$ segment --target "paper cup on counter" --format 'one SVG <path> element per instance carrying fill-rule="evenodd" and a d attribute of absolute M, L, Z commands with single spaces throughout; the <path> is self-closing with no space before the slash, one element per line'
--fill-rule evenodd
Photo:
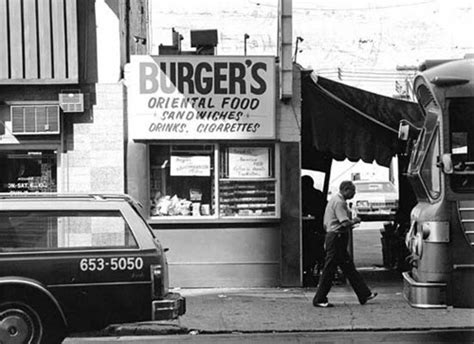
<path fill-rule="evenodd" d="M 201 214 L 205 216 L 211 215 L 210 214 L 210 205 L 208 204 L 202 204 L 201 207 Z"/>
<path fill-rule="evenodd" d="M 201 203 L 197 202 L 193 203 L 192 204 L 192 215 L 195 216 L 199 216 L 201 215 L 200 210 Z"/>

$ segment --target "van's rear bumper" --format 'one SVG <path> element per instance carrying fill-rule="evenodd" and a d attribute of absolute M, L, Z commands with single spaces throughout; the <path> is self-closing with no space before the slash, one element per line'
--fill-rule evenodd
<path fill-rule="evenodd" d="M 162 300 L 158 300 L 152 301 L 152 320 L 165 320 L 176 319 L 181 315 L 185 314 L 186 310 L 186 299 L 178 293 L 169 293 Z"/>

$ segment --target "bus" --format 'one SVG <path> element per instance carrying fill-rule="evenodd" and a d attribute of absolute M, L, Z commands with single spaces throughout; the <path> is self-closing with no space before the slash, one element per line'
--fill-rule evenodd
<path fill-rule="evenodd" d="M 402 120 L 399 129 L 399 138 L 405 142 L 409 148 L 409 162 L 406 173 L 417 199 L 417 204 L 412 210 L 410 216 L 410 228 L 406 235 L 405 242 L 410 252 L 410 269 L 403 273 L 404 287 L 404 296 L 411 306 L 419 308 L 442 308 L 450 306 L 464 308 L 474 308 L 474 293 L 471 289 L 474 285 L 474 60 L 471 56 L 460 60 L 436 61 L 422 64 L 414 80 L 413 90 L 424 116 L 423 124 L 416 125 Z"/>

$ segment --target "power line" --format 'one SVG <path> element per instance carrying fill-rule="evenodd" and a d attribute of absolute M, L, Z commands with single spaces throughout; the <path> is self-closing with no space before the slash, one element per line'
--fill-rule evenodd
<path fill-rule="evenodd" d="M 396 4 L 383 6 L 373 6 L 353 8 L 337 8 L 315 7 L 293 7 L 293 11 L 329 11 L 333 12 L 340 11 L 338 12 L 347 11 L 356 11 L 377 10 L 381 10 L 398 8 L 407 7 L 413 7 L 433 3 L 436 1 L 434 0 L 428 0 L 424 1 L 420 1 L 411 3 L 400 4 Z M 271 4 L 266 4 L 259 1 L 254 1 L 250 0 L 249 2 L 257 6 L 264 7 L 270 7 L 274 8 L 278 6 Z"/>

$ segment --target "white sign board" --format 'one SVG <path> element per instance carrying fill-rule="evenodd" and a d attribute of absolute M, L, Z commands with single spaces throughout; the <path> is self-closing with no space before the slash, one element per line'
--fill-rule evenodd
<path fill-rule="evenodd" d="M 217 56 L 191 55 L 163 56 L 134 55 L 128 68 L 127 75 L 129 130 L 131 139 L 148 140 L 166 140 L 191 139 L 195 140 L 224 139 L 228 140 L 255 139 L 275 139 L 275 57 Z"/>
<path fill-rule="evenodd" d="M 210 176 L 211 167 L 210 156 L 192 156 L 188 157 L 178 156 L 171 156 L 170 163 L 170 176 Z"/>
<path fill-rule="evenodd" d="M 229 150 L 229 178 L 269 178 L 269 148 L 249 148 L 231 147 Z"/>

